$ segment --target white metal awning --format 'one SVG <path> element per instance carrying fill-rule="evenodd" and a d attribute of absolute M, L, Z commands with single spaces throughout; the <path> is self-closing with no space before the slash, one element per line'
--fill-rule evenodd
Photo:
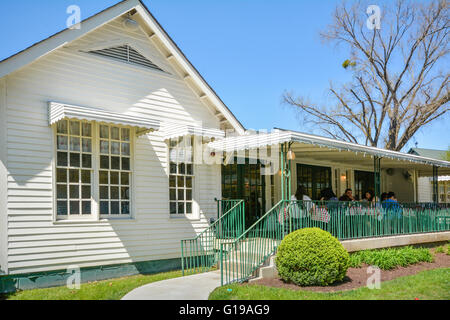
<path fill-rule="evenodd" d="M 346 151 L 396 160 L 413 162 L 425 165 L 446 168 L 450 168 L 450 162 L 442 160 L 438 160 L 389 150 L 366 146 L 356 144 L 324 137 L 292 131 L 276 129 L 269 133 L 253 133 L 241 136 L 228 137 L 222 140 L 212 142 L 208 144 L 209 148 L 219 151 L 228 152 L 256 149 L 272 146 L 287 142 L 293 142 L 312 145 L 342 151 Z"/>
<path fill-rule="evenodd" d="M 137 134 L 139 135 L 156 130 L 159 130 L 160 126 L 160 121 L 152 119 L 138 117 L 109 111 L 96 108 L 89 108 L 54 102 L 49 102 L 49 124 L 51 125 L 63 119 L 73 119 L 93 121 L 128 126 L 137 128 Z"/>
<path fill-rule="evenodd" d="M 164 139 L 172 139 L 185 136 L 197 136 L 217 139 L 221 139 L 225 137 L 225 132 L 219 129 L 211 128 L 204 127 L 199 125 L 192 125 L 169 123 L 161 123 L 161 131 L 163 135 Z"/>

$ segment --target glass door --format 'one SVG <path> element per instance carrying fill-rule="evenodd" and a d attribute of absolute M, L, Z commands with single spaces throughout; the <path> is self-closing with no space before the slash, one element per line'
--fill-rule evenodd
<path fill-rule="evenodd" d="M 374 172 L 358 171 L 354 170 L 355 187 L 354 194 L 356 200 L 361 200 L 364 196 L 366 192 L 370 190 L 370 191 L 374 192 L 374 184 L 375 186 L 374 177 Z"/>
<path fill-rule="evenodd" d="M 235 159 L 235 163 L 222 166 L 222 199 L 243 199 L 245 202 L 245 211 L 246 229 L 260 218 L 265 212 L 265 181 L 264 176 L 261 175 L 261 169 L 262 165 L 258 162 L 257 164 L 249 164 L 246 158 L 246 164 L 237 164 Z"/>
<path fill-rule="evenodd" d="M 301 164 L 297 164 L 297 186 L 301 185 L 305 188 L 308 195 L 312 200 L 320 200 L 319 196 L 321 190 L 332 187 L 331 174 L 331 167 L 326 167 L 316 166 Z M 297 190 L 293 190 L 294 193 Z"/>

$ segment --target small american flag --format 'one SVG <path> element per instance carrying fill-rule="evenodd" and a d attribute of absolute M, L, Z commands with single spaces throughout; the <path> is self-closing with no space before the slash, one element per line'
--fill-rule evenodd
<path fill-rule="evenodd" d="M 319 221 L 327 223 L 330 221 L 330 216 L 327 210 L 327 208 L 323 207 L 314 207 L 314 211 L 312 217 L 313 220 Z"/>
<path fill-rule="evenodd" d="M 282 210 L 281 209 L 279 213 L 278 220 L 281 224 L 282 223 L 289 218 L 289 213 L 286 207 L 285 206 Z"/>

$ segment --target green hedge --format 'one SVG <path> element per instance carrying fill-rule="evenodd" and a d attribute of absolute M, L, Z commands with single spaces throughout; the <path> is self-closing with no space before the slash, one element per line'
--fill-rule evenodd
<path fill-rule="evenodd" d="M 292 282 L 301 286 L 310 286 L 317 285 L 324 286 L 329 285 L 337 281 L 342 281 L 346 274 L 350 262 L 348 253 L 339 241 L 329 233 L 318 228 L 304 228 L 296 231 L 286 236 L 283 240 L 278 248 L 276 260 L 276 264 L 280 277 L 287 282 Z"/>

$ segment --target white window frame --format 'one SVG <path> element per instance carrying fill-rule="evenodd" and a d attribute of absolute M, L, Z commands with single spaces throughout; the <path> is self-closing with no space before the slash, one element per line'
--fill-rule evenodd
<path fill-rule="evenodd" d="M 76 220 L 83 220 L 81 221 L 92 220 L 95 216 L 95 204 L 92 196 L 94 188 L 94 143 L 95 130 L 93 124 L 88 121 L 78 120 L 72 119 L 72 121 L 76 121 L 80 123 L 80 135 L 71 135 L 69 130 L 71 119 L 63 119 L 66 121 L 68 126 L 66 134 L 59 134 L 57 131 L 57 124 L 52 125 L 54 146 L 53 181 L 53 200 L 55 221 Z M 81 181 L 82 178 L 81 171 L 90 171 L 90 184 L 91 196 L 89 200 L 91 204 L 91 214 L 82 214 L 82 186 L 88 184 Z M 80 155 L 80 167 L 70 167 L 70 136 L 78 137 L 80 140 L 80 150 L 71 153 L 76 153 Z M 58 185 L 63 184 L 67 186 L 67 198 L 61 201 L 66 201 L 68 206 L 67 215 L 58 215 L 58 201 L 60 201 L 57 197 Z M 80 214 L 70 215 L 70 185 L 78 185 L 79 189 L 79 195 L 78 202 L 80 203 L 79 210 Z M 91 123 L 91 152 L 82 152 L 82 123 Z M 58 152 L 66 152 L 68 155 L 68 161 L 67 166 L 58 166 Z M 58 135 L 67 137 L 67 150 L 58 150 L 57 139 Z M 68 171 L 66 179 L 66 183 L 61 183 L 57 181 L 57 173 L 58 169 L 63 169 Z M 77 183 L 71 183 L 69 180 L 69 170 L 80 170 L 79 178 Z M 82 154 L 91 154 L 91 168 L 83 168 L 82 163 Z M 87 201 L 87 198 L 83 200 Z"/>
<path fill-rule="evenodd" d="M 134 128 L 127 127 L 113 124 L 103 123 L 99 123 L 97 133 L 98 133 L 97 144 L 97 151 L 96 162 L 97 166 L 96 175 L 96 179 L 98 194 L 98 212 L 100 219 L 124 219 L 128 220 L 133 218 L 134 198 L 133 178 L 134 166 L 134 156 L 135 130 Z M 100 206 L 103 199 L 100 198 L 100 186 L 107 186 L 110 191 L 111 183 L 105 184 L 100 185 L 100 171 L 108 171 L 108 177 L 111 171 L 119 173 L 119 178 L 121 181 L 121 173 L 125 172 L 129 173 L 129 184 L 126 186 L 129 190 L 129 199 L 127 199 L 129 204 L 129 214 L 119 214 L 117 215 L 111 214 L 111 207 L 109 207 L 109 214 L 101 214 L 101 208 Z M 100 130 L 101 126 L 115 127 L 119 128 L 120 136 L 122 129 L 129 129 L 129 141 L 111 139 L 111 130 L 109 133 L 109 157 L 114 156 L 111 152 L 111 140 L 114 142 L 119 142 L 119 147 L 121 150 L 121 142 L 127 142 L 130 144 L 130 153 L 129 157 L 130 165 L 130 170 L 120 170 L 111 169 L 111 160 L 109 169 L 102 169 L 100 164 L 101 160 L 101 156 L 106 155 L 101 153 L 100 146 L 100 141 L 107 140 L 100 137 Z M 119 186 L 119 209 L 121 212 L 121 184 L 117 185 L 111 185 L 115 187 Z M 111 196 L 109 190 L 109 198 L 108 202 L 111 202 Z M 122 158 L 121 151 L 120 153 L 120 158 Z"/>
<path fill-rule="evenodd" d="M 71 215 L 62 216 L 57 214 L 57 164 L 57 123 L 52 125 L 53 149 L 52 173 L 53 205 L 53 223 L 76 222 L 96 222 L 104 220 L 134 220 L 135 216 L 135 203 L 136 201 L 134 183 L 134 173 L 136 130 L 135 128 L 121 125 L 117 125 L 109 123 L 101 123 L 94 121 L 89 121 L 79 120 L 81 124 L 82 122 L 91 123 L 92 137 L 92 146 L 91 191 L 91 214 L 87 215 L 79 215 L 69 216 Z M 130 165 L 129 190 L 130 194 L 129 199 L 130 205 L 129 209 L 130 213 L 126 215 L 100 215 L 100 186 L 99 181 L 100 171 L 104 171 L 100 167 L 100 125 L 107 125 L 122 128 L 126 128 L 130 130 Z M 71 119 L 62 119 L 68 121 L 69 125 Z M 68 149 L 70 149 L 70 140 L 68 143 Z M 68 202 L 70 196 L 68 193 Z M 79 147 L 81 151 L 82 146 Z"/>
<path fill-rule="evenodd" d="M 167 140 L 167 164 L 168 186 L 168 193 L 169 215 L 172 218 L 177 218 L 186 217 L 190 219 L 198 219 L 198 207 L 195 200 L 197 198 L 196 189 L 196 175 L 198 167 L 196 166 L 194 161 L 195 143 L 195 138 L 190 136 L 184 136 L 180 137 L 174 138 Z M 187 162 L 177 161 L 177 173 L 171 173 L 171 164 L 173 163 L 171 160 L 170 150 L 172 150 L 171 141 L 177 139 L 191 139 L 191 163 Z M 184 205 L 184 213 L 178 213 L 178 205 L 181 201 Z M 184 177 L 184 186 L 179 188 L 178 185 L 178 177 Z M 179 173 L 179 165 L 184 163 L 185 167 L 185 173 Z M 190 188 L 186 188 L 186 178 L 191 178 L 192 184 Z M 184 191 L 184 200 L 179 200 L 178 198 L 180 189 Z M 172 213 L 171 207 L 171 203 L 176 203 L 176 207 L 177 213 Z M 171 176 L 176 177 L 176 181 L 175 187 L 171 187 Z M 187 174 L 187 165 L 192 165 L 192 175 Z M 187 202 L 191 204 L 191 213 L 186 213 Z M 187 190 L 191 190 L 191 200 L 186 200 Z M 175 190 L 176 201 L 171 199 L 171 190 Z M 178 145 L 177 150 L 181 148 Z"/>

